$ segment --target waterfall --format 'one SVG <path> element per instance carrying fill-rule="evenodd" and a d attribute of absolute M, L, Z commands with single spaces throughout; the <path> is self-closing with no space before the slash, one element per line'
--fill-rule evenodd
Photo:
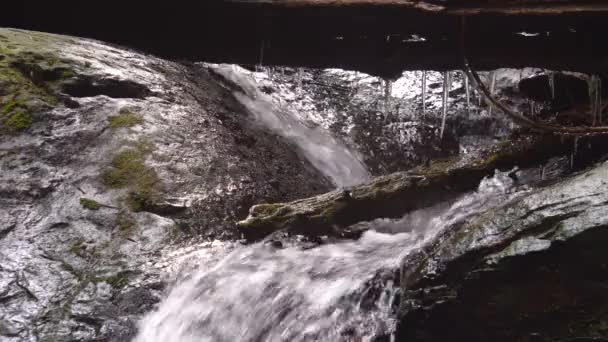
<path fill-rule="evenodd" d="M 247 76 L 247 71 L 239 67 L 228 65 L 209 65 L 213 70 L 239 87 L 242 91 L 235 91 L 234 95 L 240 103 L 244 105 L 254 117 L 255 121 L 274 133 L 283 137 L 294 144 L 302 155 L 318 170 L 333 181 L 336 186 L 343 187 L 359 184 L 369 179 L 369 173 L 357 152 L 349 148 L 345 144 L 331 136 L 323 127 L 309 127 L 301 122 L 297 116 L 287 110 L 276 105 L 269 96 L 261 92 L 252 78 Z"/>
<path fill-rule="evenodd" d="M 190 276 L 172 288 L 168 296 L 155 311 L 143 318 L 135 342 L 266 341 L 369 341 L 379 336 L 389 337 L 396 324 L 395 310 L 398 303 L 398 270 L 402 259 L 449 227 L 470 218 L 474 214 L 501 203 L 518 194 L 509 192 L 513 182 L 505 173 L 497 172 L 495 177 L 483 180 L 476 192 L 466 194 L 452 202 L 413 212 L 397 220 L 381 219 L 365 223 L 369 229 L 359 240 L 325 245 L 307 249 L 296 244 L 281 249 L 264 242 L 236 248 L 215 265 L 192 269 Z"/>

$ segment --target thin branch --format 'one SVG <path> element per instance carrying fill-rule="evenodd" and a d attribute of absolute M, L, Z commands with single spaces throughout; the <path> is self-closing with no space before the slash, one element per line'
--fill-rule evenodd
<path fill-rule="evenodd" d="M 603 126 L 591 127 L 587 126 L 569 127 L 559 126 L 538 122 L 512 110 L 500 102 L 494 97 L 483 83 L 478 75 L 471 67 L 466 56 L 465 44 L 465 20 L 462 16 L 460 34 L 461 36 L 460 43 L 464 72 L 467 76 L 472 84 L 485 96 L 487 100 L 502 111 L 506 115 L 519 124 L 533 128 L 542 131 L 556 134 L 581 135 L 608 134 L 608 126 Z"/>

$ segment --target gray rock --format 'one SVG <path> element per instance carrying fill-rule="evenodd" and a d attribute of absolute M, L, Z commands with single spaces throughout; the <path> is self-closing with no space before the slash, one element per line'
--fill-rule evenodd
<path fill-rule="evenodd" d="M 444 232 L 434 243 L 404 261 L 401 277 L 402 296 L 397 340 L 418 341 L 443 341 L 447 339 L 473 341 L 547 341 L 605 337 L 605 304 L 608 300 L 606 270 L 608 258 L 605 247 L 608 235 L 608 162 L 550 186 L 524 194 Z"/>

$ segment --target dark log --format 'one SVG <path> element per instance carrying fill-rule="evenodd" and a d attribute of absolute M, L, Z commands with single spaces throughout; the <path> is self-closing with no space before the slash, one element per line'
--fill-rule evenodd
<path fill-rule="evenodd" d="M 117 7 L 109 3 L 92 9 L 88 3 L 61 1 L 32 4 L 2 21 L 3 25 L 89 37 L 128 46 L 169 58 L 254 65 L 260 63 L 262 46 L 264 51 L 263 64 L 322 68 L 333 67 L 356 70 L 387 77 L 395 77 L 405 70 L 445 70 L 463 68 L 458 52 L 458 24 L 460 15 L 468 16 L 468 44 L 469 56 L 478 70 L 531 66 L 587 72 L 605 71 L 608 60 L 608 45 L 602 40 L 608 31 L 608 4 L 603 1 L 520 0 L 516 1 L 434 1 L 362 0 L 336 1 L 324 0 L 254 1 L 208 1 L 175 3 L 156 5 L 134 1 L 124 2 Z M 539 34 L 532 37 L 521 36 L 520 32 Z M 424 37 L 425 41 L 415 41 L 412 36 Z"/>

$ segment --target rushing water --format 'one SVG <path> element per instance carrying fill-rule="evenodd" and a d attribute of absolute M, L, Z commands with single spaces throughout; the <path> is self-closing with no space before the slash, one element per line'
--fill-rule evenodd
<path fill-rule="evenodd" d="M 233 93 L 238 101 L 247 108 L 250 113 L 254 115 L 256 121 L 268 129 L 292 142 L 306 159 L 316 168 L 332 180 L 339 187 L 355 185 L 366 181 L 369 177 L 369 172 L 357 152 L 350 149 L 343 143 L 333 137 L 321 127 L 309 127 L 301 122 L 295 115 L 275 105 L 269 97 L 260 91 L 249 73 L 242 68 L 232 65 L 209 65 L 213 70 L 240 87 L 242 91 Z"/>
<path fill-rule="evenodd" d="M 370 229 L 359 240 L 325 245 L 310 249 L 295 247 L 278 249 L 262 242 L 237 248 L 214 266 L 195 270 L 190 277 L 174 287 L 158 309 L 143 319 L 136 342 L 263 341 L 370 341 L 375 336 L 390 334 L 395 325 L 393 313 L 395 295 L 398 291 L 393 281 L 401 260 L 414 250 L 427 242 L 440 231 L 485 209 L 497 205 L 510 196 L 511 178 L 499 172 L 496 177 L 483 180 L 478 191 L 463 196 L 456 201 L 413 212 L 398 220 L 381 219 L 366 223 Z"/>

